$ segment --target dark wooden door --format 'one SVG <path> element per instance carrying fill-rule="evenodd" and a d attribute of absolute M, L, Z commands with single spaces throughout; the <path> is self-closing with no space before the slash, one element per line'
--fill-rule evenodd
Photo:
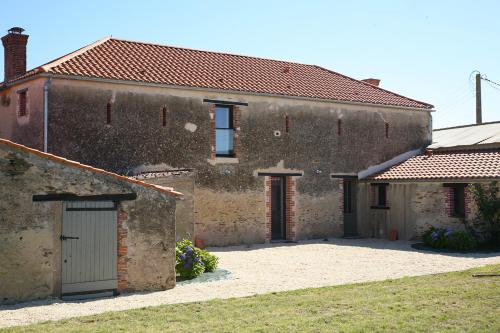
<path fill-rule="evenodd" d="M 344 237 L 352 237 L 358 235 L 357 230 L 357 215 L 356 211 L 357 193 L 357 181 L 353 179 L 344 179 L 344 191 L 343 195 L 344 201 Z"/>
<path fill-rule="evenodd" d="M 277 240 L 286 239 L 285 209 L 285 194 L 284 177 L 276 177 L 272 176 L 271 179 L 271 207 L 272 211 L 271 232 L 271 240 Z"/>

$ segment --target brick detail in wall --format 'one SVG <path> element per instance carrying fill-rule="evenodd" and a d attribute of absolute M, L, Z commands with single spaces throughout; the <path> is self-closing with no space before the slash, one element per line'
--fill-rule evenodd
<path fill-rule="evenodd" d="M 271 177 L 269 176 L 265 176 L 265 190 L 266 220 L 265 218 L 266 227 L 265 242 L 268 243 L 271 241 L 271 229 L 272 219 L 271 198 Z"/>
<path fill-rule="evenodd" d="M 453 217 L 454 208 L 453 189 L 452 187 L 443 187 L 444 194 L 445 198 L 445 212 L 448 217 Z"/>
<path fill-rule="evenodd" d="M 117 216 L 117 250 L 118 248 L 117 267 L 118 290 L 123 291 L 128 289 L 127 270 L 127 262 L 126 258 L 127 254 L 126 237 L 127 239 L 127 230 L 125 224 L 128 216 L 126 212 L 119 208 Z"/>
<path fill-rule="evenodd" d="M 339 202 L 339 212 L 340 220 L 343 224 L 344 214 L 344 180 L 345 179 L 341 178 L 339 180 L 339 191 L 340 195 Z"/>
<path fill-rule="evenodd" d="M 216 156 L 216 134 L 215 113 L 215 104 L 209 104 L 209 108 L 208 110 L 209 114 L 210 128 L 210 135 L 209 142 L 211 150 L 210 153 L 210 158 L 215 160 Z"/>
<path fill-rule="evenodd" d="M 241 114 L 241 110 L 239 106 L 233 106 L 233 129 L 234 127 L 233 142 L 234 155 L 237 159 L 238 158 L 240 157 L 241 150 L 240 133 L 241 129 L 240 126 Z"/>
<path fill-rule="evenodd" d="M 27 56 L 26 47 L 29 35 L 10 33 L 3 37 L 2 36 L 2 41 L 4 48 L 4 77 L 5 81 L 10 80 L 25 73 L 26 71 L 26 60 Z"/>
<path fill-rule="evenodd" d="M 296 240 L 296 236 L 295 213 L 295 179 L 292 177 L 285 177 L 286 188 L 285 192 L 286 198 L 286 231 L 287 235 L 286 236 L 287 240 Z"/>
<path fill-rule="evenodd" d="M 465 207 L 464 205 L 465 211 L 465 218 L 469 217 L 471 214 L 472 198 L 471 185 L 469 185 L 465 187 L 464 191 L 464 195 Z"/>

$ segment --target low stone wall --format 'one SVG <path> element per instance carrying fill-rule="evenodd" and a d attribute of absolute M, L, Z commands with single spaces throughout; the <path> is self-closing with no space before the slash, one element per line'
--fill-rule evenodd
<path fill-rule="evenodd" d="M 118 258 L 119 287 L 123 290 L 157 290 L 171 288 L 175 286 L 175 198 L 168 194 L 114 177 L 98 170 L 59 162 L 57 158 L 41 153 L 34 154 L 21 146 L 9 145 L 0 142 L 0 303 L 11 303 L 60 295 L 61 285 L 61 249 L 62 201 L 33 202 L 33 195 L 60 194 L 71 194 L 79 196 L 91 196 L 109 194 L 115 195 L 133 193 L 137 196 L 135 200 L 123 201 L 119 204 Z"/>
<path fill-rule="evenodd" d="M 263 191 L 226 192 L 216 191 L 201 187 L 195 187 L 195 235 L 205 241 L 206 246 L 222 246 L 236 244 L 243 244 L 264 243 L 266 239 L 265 195 Z"/>
<path fill-rule="evenodd" d="M 176 217 L 176 240 L 188 239 L 194 242 L 194 189 L 195 185 L 194 181 L 195 173 L 194 171 L 182 170 L 176 171 L 172 171 L 144 174 L 133 178 L 135 178 L 148 183 L 163 186 L 172 187 L 183 194 L 183 198 L 177 202 L 175 215 Z"/>

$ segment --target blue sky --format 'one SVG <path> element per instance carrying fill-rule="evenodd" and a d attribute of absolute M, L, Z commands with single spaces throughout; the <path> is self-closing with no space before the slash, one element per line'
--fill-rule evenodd
<path fill-rule="evenodd" d="M 471 123 L 475 122 L 475 107 L 473 85 L 468 79 L 472 70 L 479 70 L 493 81 L 500 82 L 500 25 L 498 21 L 500 1 L 384 1 L 299 1 L 147 1 L 105 1 L 101 0 L 67 1 L 2 0 L 2 10 L 0 14 L 0 29 L 5 31 L 13 26 L 22 26 L 30 36 L 28 54 L 28 67 L 32 68 L 109 35 L 121 38 L 286 60 L 320 65 L 358 79 L 373 77 L 381 79 L 381 87 L 435 105 L 434 128 Z M 483 121 L 500 121 L 500 91 L 483 82 Z M 4 63 L 0 62 L 0 74 Z"/>

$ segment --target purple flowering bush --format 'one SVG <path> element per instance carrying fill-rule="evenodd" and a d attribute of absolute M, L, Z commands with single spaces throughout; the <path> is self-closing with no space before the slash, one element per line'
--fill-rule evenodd
<path fill-rule="evenodd" d="M 194 278 L 199 276 L 206 271 L 211 272 L 215 270 L 218 262 L 218 258 L 204 250 L 195 247 L 190 240 L 185 239 L 176 243 L 176 271 L 182 278 Z"/>
<path fill-rule="evenodd" d="M 424 244 L 434 248 L 444 248 L 456 250 L 471 250 L 477 246 L 477 241 L 470 233 L 462 231 L 456 231 L 446 228 L 438 228 L 432 227 L 423 234 L 423 238 Z"/>

